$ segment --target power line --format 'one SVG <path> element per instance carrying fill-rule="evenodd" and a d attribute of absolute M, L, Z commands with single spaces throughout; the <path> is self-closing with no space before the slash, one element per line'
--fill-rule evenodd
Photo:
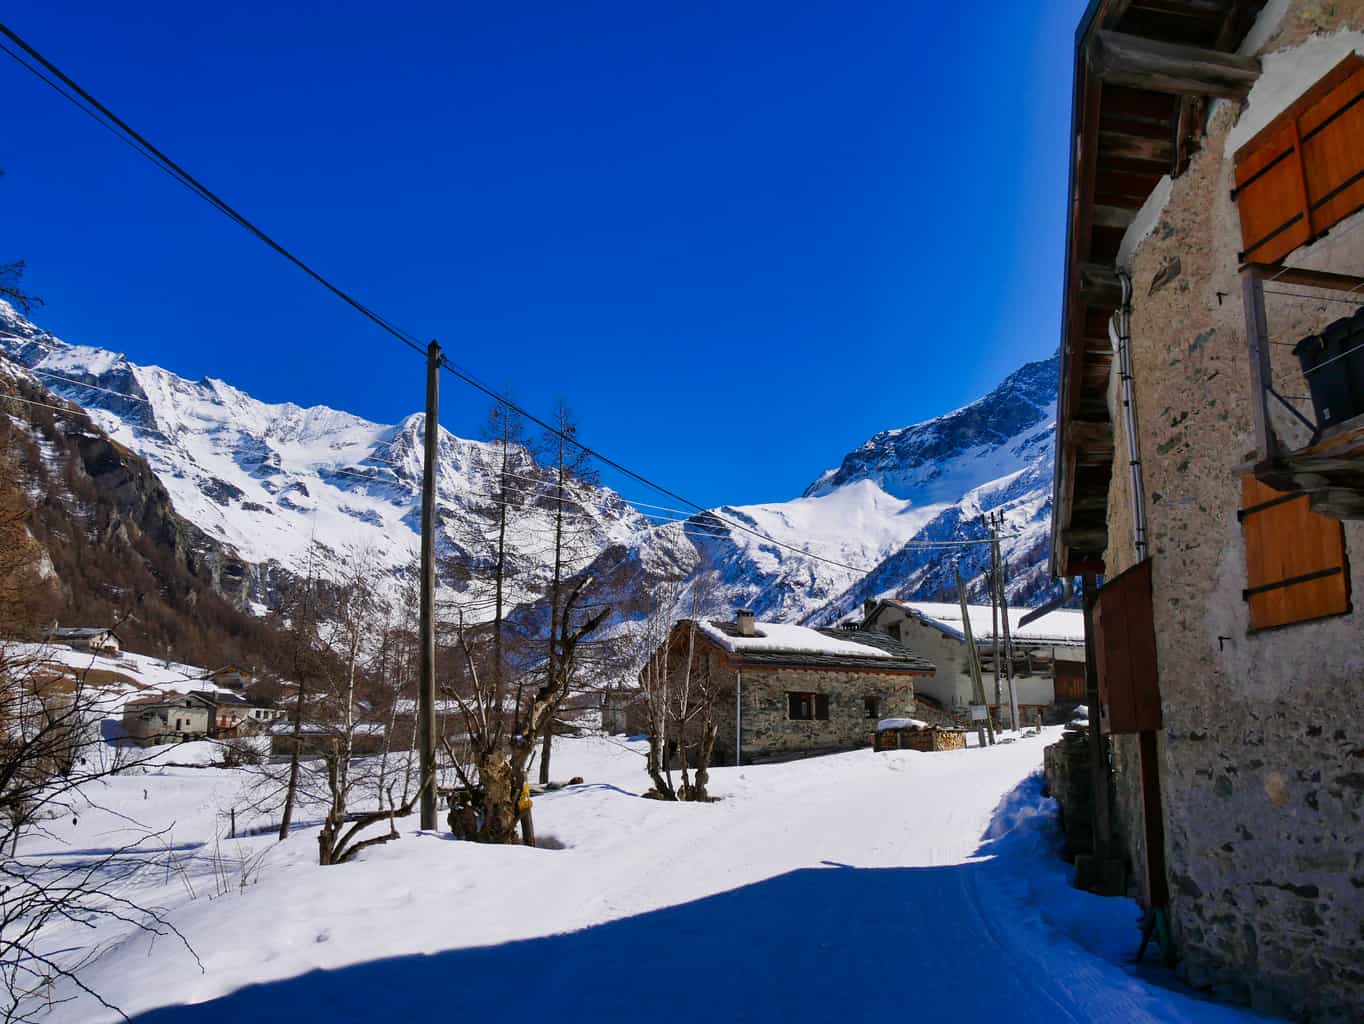
<path fill-rule="evenodd" d="M 60 375 L 50 371 L 34 367 L 29 369 L 32 373 L 44 375 L 73 385 L 113 395 L 118 397 L 140 402 L 150 405 L 150 401 L 145 398 L 96 385 Z"/>
<path fill-rule="evenodd" d="M 54 410 L 69 415 L 83 415 L 88 419 L 88 415 L 84 409 L 74 403 L 76 408 L 62 407 L 9 395 L 0 395 L 0 401 L 12 401 Z"/>
<path fill-rule="evenodd" d="M 425 357 L 425 349 L 411 337 L 329 280 L 258 227 L 129 125 L 4 24 L 0 22 L 0 32 L 62 84 L 68 92 L 58 89 L 69 101 L 92 116 L 90 107 L 134 142 L 159 167 L 301 270 L 325 288 L 403 344 Z M 36 70 L 6 47 L 4 51 L 32 72 Z M 83 106 L 75 97 L 89 106 Z"/>
<path fill-rule="evenodd" d="M 4 24 L 0 22 L 0 31 L 58 82 L 54 82 L 12 50 L 0 44 L 3 51 L 58 92 L 64 98 L 128 142 L 165 173 L 182 184 L 405 346 L 424 357 L 428 352 L 412 334 L 401 329 L 338 286 L 271 237 L 148 140 Z M 510 400 L 443 356 L 440 365 L 446 372 L 543 430 L 625 476 L 700 513 L 705 514 L 730 527 L 810 559 L 864 575 L 874 570 L 816 554 L 803 547 L 781 541 L 706 507 L 632 469 L 537 416 Z"/>

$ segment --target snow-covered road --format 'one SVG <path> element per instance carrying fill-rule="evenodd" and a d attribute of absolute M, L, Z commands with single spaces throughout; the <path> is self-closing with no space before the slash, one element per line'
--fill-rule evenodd
<path fill-rule="evenodd" d="M 556 772 L 583 775 L 589 782 L 536 800 L 536 826 L 568 849 L 487 848 L 422 834 L 367 851 L 360 863 L 319 870 L 311 828 L 280 845 L 265 837 L 215 844 L 211 835 L 240 781 L 223 770 L 168 769 L 164 775 L 115 780 L 103 801 L 113 812 L 149 814 L 144 787 L 181 810 L 174 837 L 208 844 L 184 856 L 183 879 L 149 871 L 135 894 L 167 905 L 204 966 L 173 943 L 130 935 L 100 956 L 85 978 L 109 1000 L 147 1024 L 262 1021 L 388 1022 L 437 1016 L 485 1020 L 535 1014 L 553 1021 L 750 1022 L 863 1021 L 898 1015 L 924 1021 L 1234 1021 L 1250 1016 L 1151 984 L 1122 964 L 1137 942 L 1134 904 L 1080 894 L 1067 887 L 1068 867 L 1054 857 L 1055 830 L 1035 774 L 1048 735 L 990 749 L 938 754 L 857 752 L 782 765 L 716 771 L 714 805 L 669 805 L 636 798 L 645 781 L 638 752 L 602 739 L 564 742 L 555 752 Z M 266 859 L 257 879 L 211 899 L 212 847 L 219 865 L 262 851 Z M 54 1011 L 54 1021 L 114 1019 L 74 1002 Z"/>

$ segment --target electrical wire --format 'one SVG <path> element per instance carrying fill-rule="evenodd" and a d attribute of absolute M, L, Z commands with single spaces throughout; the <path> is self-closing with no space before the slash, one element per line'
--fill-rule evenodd
<path fill-rule="evenodd" d="M 136 130 L 4 24 L 0 22 L 0 32 L 47 72 L 46 76 L 7 46 L 0 45 L 3 51 L 77 107 L 131 144 L 167 175 L 172 177 L 406 347 L 429 359 L 429 353 L 411 333 L 404 331 L 322 275 L 234 208 Z M 781 541 L 704 506 L 634 470 L 521 407 L 442 355 L 438 367 L 520 417 L 623 475 L 699 513 L 706 514 L 735 530 L 816 561 L 864 575 L 873 570 L 813 553 L 804 547 Z M 956 546 L 951 541 L 932 546 Z M 982 543 L 963 541 L 955 544 Z"/>

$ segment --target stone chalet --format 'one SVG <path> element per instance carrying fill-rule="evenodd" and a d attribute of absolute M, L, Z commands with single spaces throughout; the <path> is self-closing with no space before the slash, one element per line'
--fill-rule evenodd
<path fill-rule="evenodd" d="M 121 645 L 118 637 L 112 629 L 96 627 L 60 627 L 55 625 L 47 632 L 46 639 L 50 642 L 64 644 L 75 650 L 108 655 L 118 655 L 121 651 Z"/>
<path fill-rule="evenodd" d="M 755 621 L 752 611 L 739 610 L 734 621 L 679 620 L 657 654 L 666 654 L 667 671 L 680 685 L 693 635 L 692 666 L 694 684 L 707 685 L 717 693 L 716 711 L 719 733 L 712 757 L 712 765 L 733 765 L 811 755 L 868 746 L 880 718 L 911 715 L 915 706 L 914 679 L 933 675 L 934 665 L 889 635 L 841 629 L 824 629 Z"/>
<path fill-rule="evenodd" d="M 1008 611 L 1017 699 L 1025 721 L 1031 721 L 1031 712 L 1059 704 L 1079 704 L 1085 700 L 1085 656 L 1083 613 L 1077 610 L 1051 610 L 1024 624 L 1029 609 L 1021 608 Z M 959 603 L 911 602 L 887 599 L 866 602 L 861 629 L 889 634 L 934 661 L 938 673 L 918 686 L 921 694 L 939 702 L 945 710 L 962 711 L 975 700 Z M 985 681 L 987 705 L 1008 709 L 1009 699 L 1003 678 L 1005 671 L 1003 651 L 1000 658 L 1001 692 L 997 698 L 994 691 L 995 612 L 989 605 L 969 605 L 967 610 Z"/>

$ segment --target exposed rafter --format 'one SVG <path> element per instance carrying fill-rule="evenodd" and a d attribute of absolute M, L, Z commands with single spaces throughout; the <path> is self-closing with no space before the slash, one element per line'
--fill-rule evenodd
<path fill-rule="evenodd" d="M 1241 56 L 1212 49 L 1167 42 L 1114 31 L 1099 29 L 1094 35 L 1090 51 L 1090 63 L 1096 75 L 1104 82 L 1179 95 L 1245 98 L 1259 76 L 1260 64 L 1258 58 Z"/>

